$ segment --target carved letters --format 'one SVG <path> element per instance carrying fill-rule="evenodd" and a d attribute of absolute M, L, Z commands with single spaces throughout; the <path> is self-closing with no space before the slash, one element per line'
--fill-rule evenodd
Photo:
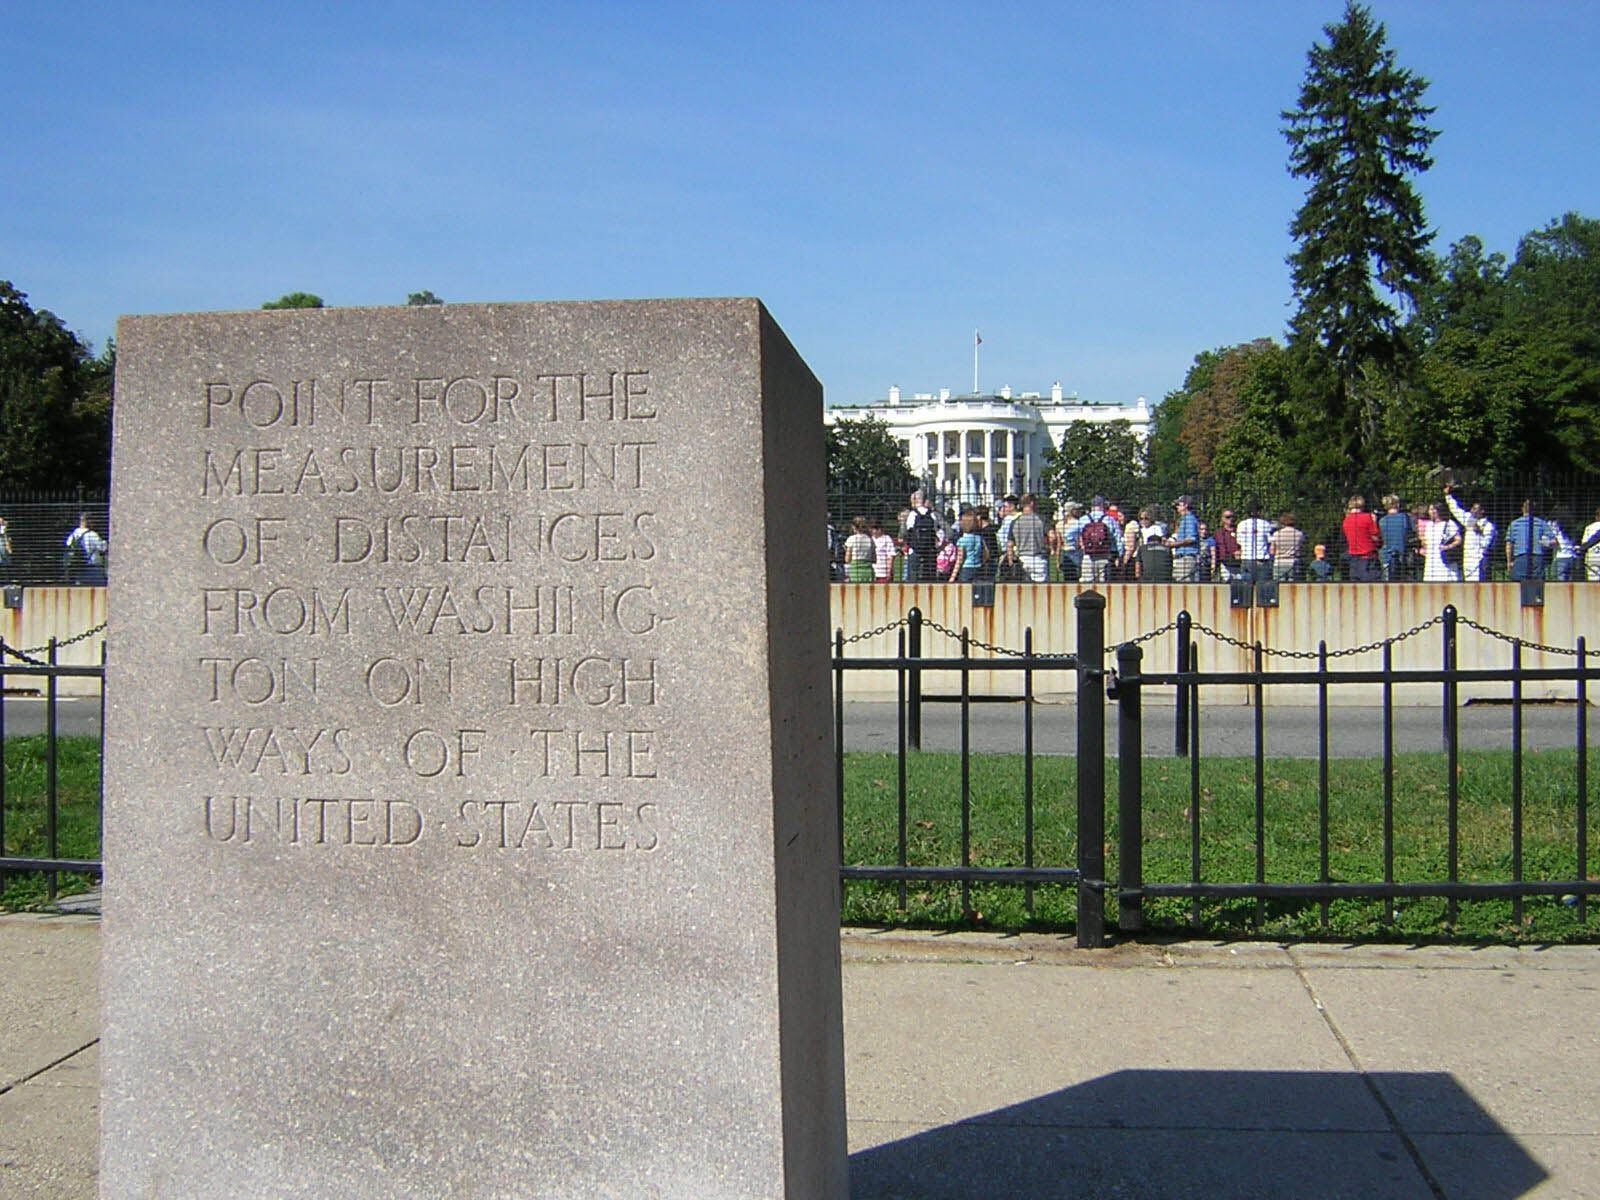
<path fill-rule="evenodd" d="M 657 515 L 661 407 L 647 368 L 535 372 L 352 373 L 348 378 L 296 378 L 260 371 L 199 381 L 194 540 L 202 581 L 194 600 L 195 751 L 213 778 L 195 805 L 195 831 L 230 852 L 272 847 L 332 853 L 418 850 L 430 846 L 465 855 L 656 853 L 670 825 L 654 790 L 671 759 L 654 712 L 674 694 L 658 631 L 674 617 L 670 595 L 653 570 L 662 556 L 664 527 Z M 281 789 L 337 788 L 333 796 L 279 795 Z M 491 647 L 464 656 L 450 647 Z"/>

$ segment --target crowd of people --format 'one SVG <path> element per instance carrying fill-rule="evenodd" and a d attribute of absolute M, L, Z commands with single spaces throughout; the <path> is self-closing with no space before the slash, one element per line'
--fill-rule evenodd
<path fill-rule="evenodd" d="M 1085 505 L 1068 500 L 1048 519 L 1036 494 L 1006 495 L 996 510 L 981 504 L 941 513 L 921 490 L 913 492 L 892 526 L 864 516 L 854 518 L 848 533 L 828 529 L 833 579 L 852 582 L 1106 581 L 1172 582 L 1283 581 L 1488 581 L 1503 561 L 1505 579 L 1600 580 L 1600 510 L 1581 532 L 1564 527 L 1577 523 L 1540 515 L 1533 499 L 1523 500 L 1519 514 L 1500 531 L 1479 502 L 1465 507 L 1451 485 L 1444 485 L 1438 500 L 1408 506 L 1396 495 L 1383 496 L 1374 510 L 1361 494 L 1349 497 L 1335 544 L 1311 543 L 1292 511 L 1266 516 L 1259 505 L 1221 507 L 1214 526 L 1201 517 L 1191 496 L 1178 496 L 1168 511 L 1148 506 L 1129 513 L 1100 495 Z"/>

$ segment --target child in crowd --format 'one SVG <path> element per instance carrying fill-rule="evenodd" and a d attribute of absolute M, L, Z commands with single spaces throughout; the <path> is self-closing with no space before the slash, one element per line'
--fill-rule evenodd
<path fill-rule="evenodd" d="M 1313 582 L 1330 582 L 1332 575 L 1332 565 L 1327 556 L 1327 546 L 1321 543 L 1313 545 L 1313 557 L 1307 565 L 1308 579 Z"/>

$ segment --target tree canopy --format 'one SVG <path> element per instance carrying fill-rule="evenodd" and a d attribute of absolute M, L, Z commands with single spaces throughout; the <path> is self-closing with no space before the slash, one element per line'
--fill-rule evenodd
<path fill-rule="evenodd" d="M 292 292 L 285 294 L 277 299 L 263 303 L 261 307 L 266 310 L 323 308 L 325 304 L 320 296 L 305 292 Z"/>
<path fill-rule="evenodd" d="M 444 301 L 430 290 L 425 289 L 420 291 L 409 293 L 406 300 L 406 306 L 428 306 L 443 305 Z"/>
<path fill-rule="evenodd" d="M 883 420 L 870 415 L 858 420 L 840 419 L 826 428 L 827 482 L 830 491 L 893 493 L 908 492 L 917 484 L 899 440 Z"/>
<path fill-rule="evenodd" d="M 56 490 L 73 485 L 102 490 L 108 482 L 114 346 L 98 357 L 50 311 L 32 309 L 25 296 L 8 281 L 0 280 L 0 432 L 0 490 Z"/>
<path fill-rule="evenodd" d="M 1126 503 L 1139 499 L 1146 490 L 1144 445 L 1127 420 L 1108 422 L 1073 422 L 1063 433 L 1060 445 L 1046 452 L 1042 478 L 1046 492 L 1060 500 L 1075 499 L 1084 504 L 1097 493 Z"/>

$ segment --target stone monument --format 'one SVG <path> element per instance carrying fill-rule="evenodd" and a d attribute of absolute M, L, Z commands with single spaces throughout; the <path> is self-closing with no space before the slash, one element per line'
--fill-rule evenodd
<path fill-rule="evenodd" d="M 838 844 L 829 726 L 821 388 L 759 301 L 708 300 L 283 311 L 129 318 L 119 324 L 109 636 L 101 1196 L 120 1198 L 331 1198 L 844 1197 L 846 1182 L 838 933 Z"/>

